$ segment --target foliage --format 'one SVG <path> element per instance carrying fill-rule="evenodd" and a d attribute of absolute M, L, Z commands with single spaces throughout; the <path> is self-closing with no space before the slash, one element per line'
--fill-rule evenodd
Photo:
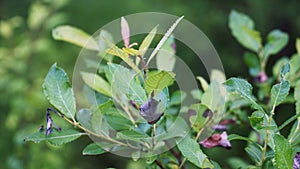
<path fill-rule="evenodd" d="M 157 27 L 154 27 L 141 44 L 137 51 L 130 43 L 130 30 L 129 25 L 125 18 L 121 17 L 121 32 L 125 48 L 120 48 L 104 37 L 99 45 L 87 34 L 77 28 L 66 26 L 57 27 L 53 31 L 54 38 L 72 43 L 90 50 L 97 50 L 99 54 L 105 52 L 113 57 L 106 62 L 107 67 L 103 74 L 82 72 L 82 77 L 87 86 L 98 93 L 110 98 L 106 101 L 95 105 L 90 108 L 85 108 L 76 112 L 74 95 L 72 87 L 64 70 L 54 64 L 50 69 L 45 79 L 43 87 L 46 97 L 55 108 L 54 113 L 81 131 L 64 129 L 52 130 L 53 120 L 47 120 L 47 130 L 52 129 L 49 136 L 42 134 L 43 128 L 38 132 L 27 137 L 26 140 L 36 142 L 47 140 L 53 144 L 62 144 L 73 140 L 83 135 L 88 135 L 102 140 L 87 146 L 83 151 L 83 155 L 94 155 L 101 154 L 107 151 L 117 151 L 124 150 L 130 152 L 133 160 L 144 158 L 147 153 L 150 159 L 145 163 L 150 167 L 158 166 L 162 168 L 183 168 L 194 165 L 200 168 L 218 168 L 219 164 L 207 156 L 201 149 L 206 148 L 212 148 L 216 146 L 231 148 L 231 143 L 235 140 L 245 140 L 248 144 L 245 150 L 253 162 L 238 160 L 244 168 L 280 168 L 285 167 L 292 168 L 298 142 L 299 112 L 279 126 L 274 119 L 277 113 L 275 108 L 286 102 L 288 97 L 293 97 L 292 103 L 295 103 L 298 111 L 299 98 L 298 93 L 300 81 L 293 83 L 289 83 L 298 78 L 296 74 L 292 74 L 299 66 L 291 61 L 300 56 L 296 53 L 290 61 L 277 61 L 282 64 L 277 67 L 272 76 L 268 76 L 265 69 L 269 57 L 279 52 L 288 43 L 288 35 L 280 30 L 273 30 L 268 34 L 265 45 L 262 44 L 262 38 L 258 31 L 254 29 L 254 23 L 250 17 L 237 11 L 231 11 L 229 18 L 229 27 L 237 41 L 254 53 L 247 52 L 244 57 L 254 81 L 250 83 L 243 79 L 232 77 L 227 80 L 223 74 L 217 70 L 212 71 L 211 82 L 207 83 L 203 77 L 198 77 L 203 89 L 198 104 L 192 105 L 186 110 L 181 110 L 176 105 L 180 102 L 174 102 L 174 95 L 170 98 L 168 89 L 175 79 L 175 75 L 172 71 L 173 65 L 165 67 L 168 63 L 162 57 L 158 50 L 163 48 L 174 55 L 174 50 L 171 46 L 174 40 L 171 34 L 182 17 L 175 22 L 160 41 L 146 62 L 135 62 L 131 59 L 138 58 L 145 61 L 145 54 L 155 35 Z M 243 124 L 238 117 L 244 114 L 248 114 L 247 111 L 251 111 L 248 122 L 257 136 L 241 136 L 234 134 L 227 136 L 226 132 L 213 134 L 205 139 L 201 138 L 203 130 L 207 129 L 226 130 L 227 126 L 232 123 Z M 177 117 L 181 120 L 181 127 L 185 128 L 190 126 L 193 130 L 186 135 L 175 134 L 167 130 Z M 162 146 L 167 144 L 171 139 L 176 140 L 177 146 L 161 155 L 155 154 Z M 295 120 L 295 124 L 290 133 L 289 138 L 285 138 L 279 131 Z M 161 70 L 148 70 L 148 63 L 156 56 L 158 66 Z M 114 57 L 120 57 L 130 68 L 117 64 Z M 217 116 L 221 116 L 221 122 L 216 127 L 212 125 Z M 101 43 L 107 44 L 107 48 L 99 48 Z M 294 88 L 295 94 L 290 96 L 289 91 Z M 169 109 L 173 109 L 177 113 L 168 114 Z M 253 94 L 253 84 L 258 90 Z M 104 31 L 107 37 L 112 37 L 108 32 Z M 296 48 L 299 49 L 299 43 L 297 39 Z M 228 93 L 222 92 L 225 86 Z M 162 157 L 170 159 L 164 161 Z M 177 91 L 173 94 L 183 92 Z M 225 110 L 224 115 L 220 114 Z M 254 97 L 257 92 L 258 97 Z M 112 134 L 113 129 L 116 133 Z"/>

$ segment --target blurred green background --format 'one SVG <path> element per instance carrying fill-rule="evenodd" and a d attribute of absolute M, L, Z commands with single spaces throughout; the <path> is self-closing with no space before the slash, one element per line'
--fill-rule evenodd
<path fill-rule="evenodd" d="M 273 56 L 268 65 L 268 73 L 271 74 L 271 68 L 275 60 L 283 56 L 289 56 L 295 52 L 294 46 L 296 37 L 300 37 L 300 0 L 282 1 L 262 0 L 226 1 L 178 0 L 162 0 L 142 1 L 128 0 L 124 1 L 112 0 L 108 1 L 100 0 L 43 0 L 37 1 L 23 0 L 0 0 L 0 111 L 0 169 L 28 169 L 69 168 L 75 169 L 84 168 L 104 168 L 108 167 L 125 168 L 126 159 L 109 154 L 98 156 L 82 156 L 80 151 L 90 142 L 89 138 L 83 138 L 67 145 L 57 147 L 44 143 L 36 144 L 23 141 L 24 136 L 38 129 L 39 125 L 44 123 L 45 109 L 49 106 L 42 92 L 42 81 L 51 65 L 56 62 L 67 71 L 71 78 L 74 63 L 81 48 L 66 43 L 53 40 L 51 36 L 51 31 L 56 25 L 69 24 L 80 28 L 91 34 L 107 23 L 122 16 L 139 12 L 163 12 L 180 16 L 184 15 L 186 19 L 198 26 L 209 38 L 220 55 L 227 77 L 234 76 L 240 76 L 250 79 L 242 57 L 245 50 L 232 37 L 228 27 L 228 17 L 230 10 L 234 9 L 247 14 L 255 21 L 257 30 L 261 32 L 264 38 L 270 30 L 277 28 L 290 34 L 290 40 L 288 45 L 279 55 Z M 224 155 L 235 155 L 241 157 L 246 157 L 241 143 L 234 143 L 232 150 L 217 148 L 209 152 L 223 167 L 227 166 Z M 191 69 L 196 70 L 199 63 L 195 62 L 196 57 L 187 52 L 185 61 L 190 65 Z M 243 133 L 249 129 L 244 127 L 229 132 Z M 180 56 L 185 56 L 183 51 L 178 50 Z"/>

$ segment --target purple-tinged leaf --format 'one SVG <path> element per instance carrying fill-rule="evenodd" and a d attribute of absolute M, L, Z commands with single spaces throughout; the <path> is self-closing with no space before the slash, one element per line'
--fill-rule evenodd
<path fill-rule="evenodd" d="M 121 17 L 121 30 L 122 38 L 124 42 L 124 46 L 128 48 L 130 43 L 129 40 L 130 42 L 130 31 L 128 23 L 124 17 Z"/>
<path fill-rule="evenodd" d="M 159 106 L 160 106 L 160 101 L 155 100 L 152 95 L 149 100 L 149 101 L 140 106 L 140 113 L 143 118 L 146 119 L 149 124 L 154 124 L 160 119 L 164 112 L 160 112 L 160 110 L 161 110 Z"/>

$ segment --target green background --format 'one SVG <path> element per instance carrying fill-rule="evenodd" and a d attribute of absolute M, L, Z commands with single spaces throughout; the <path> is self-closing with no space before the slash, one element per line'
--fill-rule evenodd
<path fill-rule="evenodd" d="M 244 48 L 240 46 L 232 36 L 228 27 L 228 17 L 230 10 L 234 9 L 247 14 L 255 21 L 256 29 L 261 32 L 262 37 L 266 37 L 267 33 L 274 29 L 279 29 L 288 33 L 290 37 L 287 47 L 277 55 L 273 56 L 267 66 L 267 73 L 271 75 L 271 67 L 277 59 L 283 56 L 289 56 L 295 52 L 294 46 L 296 37 L 300 37 L 300 1 L 296 0 L 285 1 L 257 0 L 233 1 L 172 0 L 162 0 L 142 1 L 128 0 L 124 1 L 112 0 L 107 1 L 99 0 L 79 0 L 67 1 L 62 5 L 60 0 L 34 1 L 0 0 L 0 29 L 0 118 L 0 168 L 14 169 L 57 168 L 104 168 L 108 167 L 125 168 L 126 159 L 109 154 L 97 156 L 82 156 L 81 150 L 90 142 L 89 138 L 82 138 L 72 143 L 58 147 L 52 146 L 45 142 L 38 144 L 22 141 L 25 135 L 34 131 L 44 122 L 46 108 L 50 106 L 43 95 L 41 85 L 48 70 L 53 63 L 57 62 L 59 66 L 64 68 L 71 78 L 74 63 L 81 48 L 66 43 L 53 40 L 51 36 L 51 31 L 56 25 L 69 24 L 80 28 L 91 34 L 107 23 L 122 16 L 139 12 L 162 12 L 180 16 L 184 15 L 186 19 L 200 28 L 207 36 L 215 47 L 222 61 L 227 77 L 240 76 L 250 80 L 246 66 L 243 61 Z M 216 148 L 208 152 L 212 158 L 219 162 L 224 167 L 228 166 L 224 154 L 247 158 L 243 149 L 244 143 L 234 142 L 232 151 L 220 148 Z M 198 71 L 199 67 L 194 55 L 178 48 L 178 55 L 182 57 L 194 72 L 198 75 L 205 72 Z M 32 8 L 33 3 L 41 5 L 51 13 L 40 22 L 35 19 L 44 13 L 41 9 L 36 11 Z M 284 107 L 279 108 L 287 112 L 276 118 L 280 125 L 291 113 Z M 243 133 L 250 129 L 248 125 L 231 131 L 228 133 Z M 8 19 L 18 16 L 13 22 Z"/>

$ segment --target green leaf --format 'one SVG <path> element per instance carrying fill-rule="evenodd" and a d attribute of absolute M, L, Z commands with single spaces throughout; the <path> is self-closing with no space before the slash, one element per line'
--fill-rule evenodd
<path fill-rule="evenodd" d="M 100 105 L 99 108 L 94 111 L 93 112 L 91 117 L 91 121 L 92 131 L 93 131 L 98 134 L 107 135 L 109 135 L 109 131 L 111 128 L 109 124 L 104 119 L 104 113 L 108 111 L 114 104 L 111 100 L 108 101 Z"/>
<path fill-rule="evenodd" d="M 148 49 L 156 34 L 158 25 L 156 26 L 155 26 L 145 38 L 142 42 L 139 48 L 140 55 L 143 56 L 144 56 L 144 55 Z"/>
<path fill-rule="evenodd" d="M 249 69 L 249 71 L 250 75 L 254 77 L 258 75 L 261 71 L 260 62 L 258 56 L 256 54 L 248 52 L 247 51 L 244 55 L 244 60 Z"/>
<path fill-rule="evenodd" d="M 293 125 L 288 138 L 290 143 L 294 146 L 295 145 L 299 144 L 300 142 L 300 134 L 299 129 L 300 125 L 299 123 L 299 119 L 293 124 L 295 125 Z"/>
<path fill-rule="evenodd" d="M 137 141 L 141 141 L 141 139 L 145 139 L 146 137 L 147 136 L 139 132 L 132 130 L 123 130 L 125 131 L 121 131 L 117 133 L 117 138 L 120 139 L 130 140 Z"/>
<path fill-rule="evenodd" d="M 228 159 L 228 164 L 229 164 L 231 168 L 238 169 L 245 168 L 250 165 L 241 158 L 235 157 L 233 157 Z"/>
<path fill-rule="evenodd" d="M 131 100 L 135 101 L 136 103 L 140 105 L 144 103 L 148 100 L 147 97 L 145 90 L 143 89 L 141 85 L 136 82 L 136 74 L 128 69 L 120 65 L 110 63 L 109 65 L 108 63 L 108 69 L 106 72 L 106 76 L 107 78 L 111 83 L 114 98 L 115 97 L 119 97 L 123 95 L 124 94 Z"/>
<path fill-rule="evenodd" d="M 259 32 L 258 33 L 255 29 L 254 31 L 254 24 L 252 20 L 246 15 L 233 10 L 233 11 L 230 12 L 229 19 L 229 28 L 230 28 L 233 35 L 237 40 L 240 43 L 245 47 L 253 51 L 258 52 L 262 46 L 262 41 Z"/>
<path fill-rule="evenodd" d="M 296 107 L 296 112 L 297 114 L 300 113 L 300 79 L 296 84 L 296 85 L 294 89 L 294 97 L 296 101 L 296 105 L 295 103 Z"/>
<path fill-rule="evenodd" d="M 97 43 L 90 35 L 79 29 L 68 25 L 62 25 L 64 26 L 59 26 L 54 29 L 53 28 L 52 35 L 55 40 L 60 40 L 64 41 L 83 47 L 87 49 L 94 50 L 98 51 L 99 49 Z"/>
<path fill-rule="evenodd" d="M 124 130 L 128 130 L 132 125 L 132 122 L 124 116 L 125 113 L 120 110 L 114 108 L 110 108 L 106 111 L 101 113 L 105 114 L 104 115 L 104 118 L 109 125 L 114 129 L 118 131 Z"/>
<path fill-rule="evenodd" d="M 293 151 L 292 147 L 290 144 L 287 139 L 286 139 L 282 136 L 278 134 L 275 134 L 273 138 L 275 143 L 275 149 L 274 162 L 274 166 L 276 169 L 280 169 L 284 168 L 289 169 L 293 169 L 293 155 L 292 157 Z"/>
<path fill-rule="evenodd" d="M 256 111 L 252 113 L 251 117 L 249 117 L 250 122 L 251 126 L 255 129 L 261 129 L 263 124 L 262 124 L 264 120 L 264 115 L 263 113 L 259 111 Z"/>
<path fill-rule="evenodd" d="M 231 92 L 235 92 L 242 96 L 245 99 L 252 104 L 255 109 L 259 110 L 264 113 L 265 113 L 264 109 L 256 102 L 256 100 L 252 94 L 252 88 L 253 88 L 250 83 L 249 84 L 246 80 L 238 78 L 231 78 L 227 80 L 225 84 L 228 91 Z"/>
<path fill-rule="evenodd" d="M 198 89 L 195 89 L 191 91 L 190 94 L 191 94 L 193 99 L 200 101 L 201 101 L 201 100 L 203 93 L 202 91 Z"/>
<path fill-rule="evenodd" d="M 204 91 L 206 91 L 207 90 L 209 86 L 207 82 L 203 77 L 199 76 L 197 76 L 197 81 L 198 79 L 200 83 L 203 90 Z"/>
<path fill-rule="evenodd" d="M 165 131 L 161 134 L 157 135 L 155 138 L 157 142 L 166 140 L 170 139 L 179 138 L 185 137 L 186 135 L 190 130 L 190 128 L 187 123 L 182 117 L 178 116 L 177 118 L 173 118 L 169 116 L 166 116 L 166 126 L 165 124 L 166 131 Z"/>
<path fill-rule="evenodd" d="M 193 129 L 198 132 L 206 123 L 209 119 L 209 117 L 207 117 L 207 118 L 203 116 L 203 113 L 209 109 L 204 105 L 200 104 L 194 104 L 193 106 L 192 104 L 189 110 L 190 111 L 194 111 L 195 115 L 190 116 L 190 119 L 189 120 L 191 124 Z"/>
<path fill-rule="evenodd" d="M 175 74 L 171 72 L 162 71 L 156 72 L 149 74 L 145 82 L 145 90 L 146 90 L 148 94 L 151 94 L 155 89 L 155 92 L 159 93 L 161 90 L 168 86 L 172 85 L 174 81 Z"/>
<path fill-rule="evenodd" d="M 156 56 L 156 64 L 158 69 L 160 70 L 171 71 L 174 69 L 176 61 L 175 54 L 176 51 L 172 45 L 176 45 L 175 44 L 174 36 L 170 36 L 162 46 L 160 50 L 158 52 Z"/>
<path fill-rule="evenodd" d="M 278 53 L 283 47 L 287 45 L 289 37 L 288 38 L 288 34 L 283 32 L 279 30 L 274 30 L 270 32 L 267 37 L 267 42 L 263 49 L 263 52 L 264 60 L 267 60 L 268 56 Z"/>
<path fill-rule="evenodd" d="M 105 95 L 109 97 L 111 97 L 111 88 L 109 84 L 100 76 L 96 74 L 93 73 L 81 72 L 81 75 L 84 82 L 90 87 L 96 91 Z"/>
<path fill-rule="evenodd" d="M 118 57 L 120 58 L 126 63 L 135 71 L 138 73 L 141 72 L 139 69 L 132 60 L 129 56 L 128 54 L 118 47 L 108 39 L 104 37 L 103 38 L 105 42 L 106 42 L 109 47 L 110 48 L 106 50 L 107 53 Z"/>
<path fill-rule="evenodd" d="M 227 139 L 229 140 L 227 141 L 238 140 L 242 140 L 247 141 L 251 143 L 252 143 L 254 142 L 250 139 L 246 137 L 241 136 L 236 134 L 230 134 Z"/>
<path fill-rule="evenodd" d="M 286 79 L 289 80 L 291 86 L 295 86 L 297 82 L 300 78 L 300 73 L 299 75 L 300 69 L 300 55 L 296 54 L 295 54 L 291 57 L 290 62 L 290 72 L 286 74 Z"/>
<path fill-rule="evenodd" d="M 101 30 L 99 34 L 98 42 L 99 50 L 99 55 L 103 57 L 105 60 L 110 61 L 111 61 L 112 57 L 112 56 L 106 53 L 106 50 L 109 49 L 110 46 L 105 42 L 104 38 L 109 40 L 110 42 L 114 42 L 113 38 L 111 34 L 105 30 Z M 98 63 L 97 64 L 98 66 Z"/>
<path fill-rule="evenodd" d="M 277 79 L 280 80 L 280 73 L 282 66 L 288 63 L 289 63 L 290 59 L 289 61 L 289 58 L 285 57 L 283 57 L 279 59 L 275 64 L 272 69 L 273 76 Z M 292 63 L 290 63 L 291 65 L 291 70 L 292 68 Z"/>
<path fill-rule="evenodd" d="M 219 83 L 217 84 L 221 84 L 225 82 L 226 80 L 226 78 L 224 72 L 221 71 L 217 69 L 212 69 L 210 76 L 210 81 L 215 81 Z"/>
<path fill-rule="evenodd" d="M 186 98 L 187 94 L 184 92 L 179 90 L 177 91 L 176 91 L 172 94 L 169 104 L 168 104 L 169 106 L 178 105 L 182 104 L 183 100 Z"/>
<path fill-rule="evenodd" d="M 148 66 L 150 62 L 161 48 L 171 35 L 173 31 L 174 31 L 176 27 L 183 18 L 185 16 L 181 16 L 183 17 L 178 18 L 168 30 L 163 37 L 159 42 L 149 57 L 148 62 L 147 60 L 147 64 Z"/>
<path fill-rule="evenodd" d="M 81 153 L 84 155 L 99 155 L 105 153 L 106 151 L 100 147 L 97 143 L 92 143 L 90 144 L 84 148 L 83 152 Z"/>
<path fill-rule="evenodd" d="M 300 54 L 300 38 L 297 38 L 296 41 L 296 49 L 299 56 Z"/>
<path fill-rule="evenodd" d="M 88 109 L 84 108 L 84 109 L 79 110 L 77 114 L 76 113 L 76 118 L 81 125 L 85 128 L 91 130 L 92 128 L 91 124 L 91 120 L 92 112 Z"/>
<path fill-rule="evenodd" d="M 53 130 L 53 131 L 50 135 L 46 136 L 44 132 L 38 131 L 24 139 L 26 140 L 24 141 L 34 141 L 32 142 L 38 143 L 42 141 L 47 141 L 52 144 L 55 145 L 59 145 L 67 143 L 75 140 L 81 136 L 86 134 L 84 133 L 82 133 L 76 130 L 70 129 L 62 129 L 61 131 Z"/>
<path fill-rule="evenodd" d="M 283 65 L 282 66 L 280 70 L 280 75 L 282 81 L 284 79 L 286 74 L 290 71 L 290 65 L 291 64 L 287 63 Z"/>
<path fill-rule="evenodd" d="M 271 95 L 270 106 L 271 104 L 274 108 L 275 107 L 282 103 L 285 99 L 289 92 L 290 86 L 289 82 L 287 81 L 284 81 L 280 82 L 280 83 L 273 86 L 272 87 L 271 91 Z"/>
<path fill-rule="evenodd" d="M 262 155 L 262 148 L 257 144 L 252 143 L 248 145 L 245 149 L 245 150 L 248 154 L 252 160 L 258 164 L 260 163 Z"/>
<path fill-rule="evenodd" d="M 208 157 L 204 154 L 200 148 L 199 144 L 196 141 L 189 137 L 185 137 L 185 138 L 179 141 L 177 141 L 177 145 L 180 151 L 183 155 L 183 156 L 187 158 L 187 160 L 191 162 L 198 167 L 203 168 L 213 168 L 213 164 L 209 161 Z"/>
<path fill-rule="evenodd" d="M 223 91 L 221 90 L 225 90 L 221 84 L 214 80 L 210 83 L 210 84 L 208 88 L 204 93 L 201 98 L 201 103 L 206 106 L 211 110 L 214 112 L 216 111 L 221 112 L 224 110 L 225 100 L 224 100 L 225 95 Z"/>
<path fill-rule="evenodd" d="M 44 81 L 43 86 L 43 90 L 46 97 L 51 104 L 68 118 L 72 118 L 74 122 L 75 121 L 74 116 L 76 112 L 76 105 L 75 100 L 74 93 L 66 73 L 64 70 L 56 66 L 56 62 L 55 64 L 53 64 L 48 73 Z"/>

